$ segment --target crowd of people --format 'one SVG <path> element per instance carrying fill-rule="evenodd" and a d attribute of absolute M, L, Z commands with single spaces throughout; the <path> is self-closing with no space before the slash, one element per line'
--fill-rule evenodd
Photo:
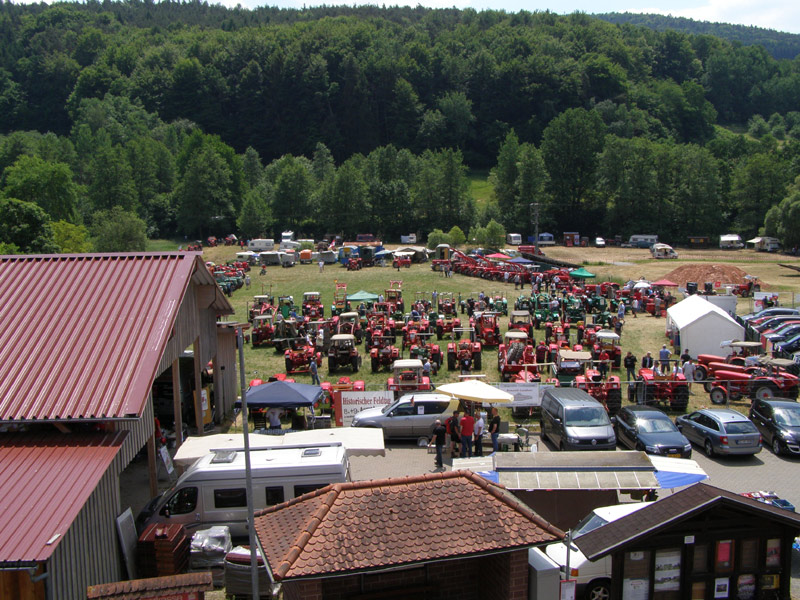
<path fill-rule="evenodd" d="M 487 413 L 470 407 L 462 412 L 457 410 L 444 423 L 440 420 L 436 420 L 429 446 L 434 446 L 436 451 L 435 466 L 443 469 L 443 459 L 445 448 L 449 449 L 451 458 L 470 458 L 474 456 L 483 456 L 483 448 L 484 438 L 488 432 L 493 452 L 497 452 L 500 429 L 500 416 L 497 408 L 491 408 L 491 417 L 487 420 Z"/>

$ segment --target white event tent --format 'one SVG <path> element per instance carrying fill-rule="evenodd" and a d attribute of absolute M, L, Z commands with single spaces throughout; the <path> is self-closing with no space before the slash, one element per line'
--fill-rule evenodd
<path fill-rule="evenodd" d="M 738 323 L 726 312 L 698 295 L 693 295 L 667 309 L 666 333 L 674 338 L 675 333 L 680 335 L 680 347 L 684 349 L 688 348 L 692 357 L 695 358 L 700 354 L 728 355 L 733 350 L 729 347 L 720 348 L 720 342 L 727 340 L 736 339 L 743 340 L 745 333 L 744 328 Z"/>

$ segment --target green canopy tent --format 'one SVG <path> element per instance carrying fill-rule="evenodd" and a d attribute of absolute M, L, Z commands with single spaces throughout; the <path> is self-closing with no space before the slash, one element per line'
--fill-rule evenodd
<path fill-rule="evenodd" d="M 593 278 L 597 275 L 591 273 L 582 267 L 581 268 L 574 270 L 570 272 L 570 276 L 574 278 L 586 279 L 589 278 Z"/>
<path fill-rule="evenodd" d="M 353 294 L 347 296 L 347 300 L 351 302 L 374 302 L 378 300 L 379 296 L 368 292 L 363 290 L 361 290 Z"/>

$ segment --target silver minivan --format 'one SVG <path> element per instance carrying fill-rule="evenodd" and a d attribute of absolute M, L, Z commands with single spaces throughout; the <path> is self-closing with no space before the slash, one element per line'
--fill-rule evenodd
<path fill-rule="evenodd" d="M 559 450 L 614 450 L 616 446 L 616 436 L 606 410 L 600 403 L 583 390 L 572 388 L 551 388 L 546 390 L 543 396 L 541 408 L 541 438 L 547 437 Z"/>
<path fill-rule="evenodd" d="M 365 409 L 355 415 L 352 422 L 353 427 L 364 427 L 383 428 L 384 439 L 395 438 L 424 438 L 429 439 L 436 420 L 440 419 L 443 423 L 450 415 L 446 413 L 453 402 L 451 397 L 443 394 L 429 393 L 415 393 L 404 395 L 394 402 L 384 406 Z"/>

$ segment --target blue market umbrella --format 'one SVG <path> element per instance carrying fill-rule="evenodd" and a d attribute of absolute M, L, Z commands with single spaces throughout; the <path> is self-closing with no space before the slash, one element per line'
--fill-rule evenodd
<path fill-rule="evenodd" d="M 312 406 L 324 395 L 320 386 L 282 381 L 274 381 L 250 388 L 247 392 L 247 405 L 268 408 L 274 407 L 285 408 L 295 408 Z"/>

